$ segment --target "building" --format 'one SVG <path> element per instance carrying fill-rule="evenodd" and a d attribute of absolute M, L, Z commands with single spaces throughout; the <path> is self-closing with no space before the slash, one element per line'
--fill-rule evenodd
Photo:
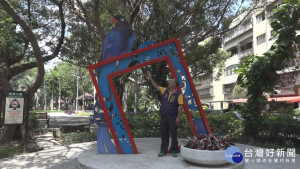
<path fill-rule="evenodd" d="M 230 27 L 234 27 L 238 24 L 240 25 L 230 31 L 224 36 L 222 44 L 223 44 L 223 49 L 231 52 L 231 56 L 225 61 L 225 70 L 219 80 L 214 80 L 214 74 L 207 74 L 203 75 L 197 79 L 196 86 L 197 91 L 202 103 L 215 103 L 214 108 L 220 109 L 221 105 L 219 101 L 230 101 L 247 97 L 246 96 L 246 92 L 236 86 L 236 82 L 238 76 L 235 71 L 244 59 L 251 54 L 261 55 L 270 49 L 271 45 L 276 41 L 272 37 L 271 31 L 272 29 L 270 23 L 272 21 L 273 15 L 272 9 L 276 8 L 279 1 L 274 1 L 274 0 L 263 8 L 255 10 L 248 16 L 244 13 L 234 19 Z M 285 100 L 285 98 L 299 96 L 300 94 L 300 76 L 296 74 L 299 72 L 290 69 L 296 65 L 291 64 L 289 68 L 281 75 L 283 80 L 287 85 L 278 89 L 276 97 L 281 97 L 281 100 Z M 299 101 L 295 100 L 295 107 L 300 107 L 300 96 L 299 97 Z M 300 52 L 295 53 L 295 54 L 300 62 Z M 291 76 L 297 77 L 293 81 Z M 243 22 L 239 24 L 243 18 L 245 18 Z"/>

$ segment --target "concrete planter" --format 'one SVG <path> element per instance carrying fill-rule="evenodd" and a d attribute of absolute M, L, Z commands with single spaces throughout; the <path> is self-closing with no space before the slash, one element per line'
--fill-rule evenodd
<path fill-rule="evenodd" d="M 180 151 L 181 156 L 187 161 L 191 162 L 192 163 L 204 165 L 213 166 L 219 166 L 225 164 L 229 162 L 225 159 L 225 150 L 209 151 L 211 150 L 199 150 L 187 148 L 182 145 Z"/>

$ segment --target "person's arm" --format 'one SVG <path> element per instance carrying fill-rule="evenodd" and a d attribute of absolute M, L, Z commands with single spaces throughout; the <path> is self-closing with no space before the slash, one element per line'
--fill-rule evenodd
<path fill-rule="evenodd" d="M 181 115 L 183 110 L 183 106 L 181 104 L 178 109 L 178 113 L 177 117 L 175 121 L 176 124 L 179 125 Z"/>
<path fill-rule="evenodd" d="M 153 80 L 151 73 L 148 72 L 147 75 L 151 82 L 154 87 L 158 90 L 160 90 L 160 86 Z"/>

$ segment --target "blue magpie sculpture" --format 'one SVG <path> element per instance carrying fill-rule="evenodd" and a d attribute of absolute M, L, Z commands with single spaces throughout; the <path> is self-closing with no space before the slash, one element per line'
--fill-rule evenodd
<path fill-rule="evenodd" d="M 110 19 L 111 22 L 116 24 L 115 27 L 110 30 L 106 37 L 104 41 L 103 48 L 103 60 L 105 60 L 113 58 L 122 55 L 131 51 L 135 41 L 135 34 L 131 27 L 131 26 L 124 17 L 120 15 L 116 15 Z"/>
<path fill-rule="evenodd" d="M 135 40 L 135 34 L 130 25 L 124 17 L 120 15 L 116 15 L 110 19 L 111 22 L 116 24 L 114 28 L 110 30 L 106 37 L 104 41 L 103 48 L 103 60 L 107 60 L 130 52 L 134 44 Z M 110 138 L 108 124 L 106 120 L 100 103 L 96 93 L 95 99 L 96 97 L 96 103 L 93 108 L 94 112 L 94 122 L 98 125 L 97 132 L 97 140 L 98 154 L 104 154 L 108 153 L 112 154 L 116 154 L 117 152 L 116 146 L 112 143 Z M 116 79 L 114 83 L 119 83 Z"/>

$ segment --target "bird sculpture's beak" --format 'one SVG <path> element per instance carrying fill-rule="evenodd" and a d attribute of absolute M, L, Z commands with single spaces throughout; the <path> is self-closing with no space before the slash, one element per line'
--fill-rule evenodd
<path fill-rule="evenodd" d="M 118 19 L 117 21 L 113 16 L 111 19 L 110 17 L 110 21 L 113 23 L 118 23 Z"/>

